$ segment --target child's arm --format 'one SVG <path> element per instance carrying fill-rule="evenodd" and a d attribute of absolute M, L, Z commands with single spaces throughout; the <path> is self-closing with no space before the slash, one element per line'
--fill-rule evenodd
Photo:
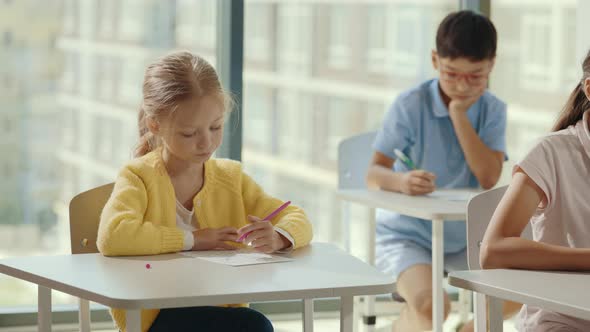
<path fill-rule="evenodd" d="M 486 231 L 481 248 L 480 255 L 481 264 L 484 269 L 501 268 L 514 268 L 548 270 L 590 270 L 590 249 L 572 248 L 552 245 L 521 238 L 521 234 L 540 203 L 546 204 L 547 200 L 545 193 L 523 170 L 517 169 L 509 188 L 498 206 Z"/>
<path fill-rule="evenodd" d="M 473 127 L 467 115 L 467 111 L 471 105 L 479 99 L 485 90 L 480 94 L 466 101 L 461 101 L 452 100 L 449 105 L 449 112 L 458 140 L 463 151 L 468 165 L 483 189 L 491 189 L 497 182 L 501 174 L 505 154 L 501 151 L 496 151 L 489 148 L 481 139 Z"/>
<path fill-rule="evenodd" d="M 420 170 L 415 170 L 407 172 L 395 172 L 391 169 L 395 161 L 395 149 L 402 151 L 412 146 L 415 142 L 416 130 L 414 127 L 419 121 L 412 117 L 412 106 L 416 104 L 410 96 L 397 98 L 385 115 L 382 127 L 377 133 L 373 147 L 375 151 L 366 176 L 366 181 L 369 188 L 376 188 L 413 195 L 427 194 L 435 190 L 434 174 Z"/>
<path fill-rule="evenodd" d="M 110 256 L 135 255 L 148 255 L 182 251 L 184 236 L 181 230 L 174 227 L 165 227 L 144 219 L 144 215 L 147 209 L 148 200 L 146 187 L 141 178 L 129 167 L 125 167 L 120 173 L 111 196 L 103 209 L 99 226 L 97 242 L 98 249 L 103 255 Z"/>
<path fill-rule="evenodd" d="M 294 242 L 293 249 L 299 248 L 305 246 L 311 242 L 312 236 L 312 226 L 303 210 L 295 205 L 291 204 L 277 215 L 270 221 L 272 225 L 286 232 L 293 238 Z M 249 219 L 255 222 L 269 214 L 284 203 L 284 202 L 265 193 L 263 189 L 251 178 L 246 174 L 242 172 L 242 194 L 246 213 L 250 216 L 259 217 Z M 248 228 L 244 233 L 249 232 Z"/>
<path fill-rule="evenodd" d="M 408 172 L 396 172 L 392 171 L 392 167 L 395 160 L 377 151 L 376 151 L 371 162 L 366 179 L 367 184 L 369 188 L 373 188 L 397 192 L 401 192 L 410 195 L 420 195 L 429 193 L 435 190 L 434 182 L 435 178 L 435 174 L 421 170 L 415 170 Z"/>

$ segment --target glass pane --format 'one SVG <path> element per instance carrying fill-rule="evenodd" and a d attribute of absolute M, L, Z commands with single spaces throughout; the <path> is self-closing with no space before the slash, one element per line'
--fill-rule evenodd
<path fill-rule="evenodd" d="M 576 13 L 583 12 L 583 1 L 563 1 L 557 2 L 546 0 L 533 2 L 517 2 L 507 0 L 503 1 L 492 1 L 492 18 L 498 31 L 499 38 L 496 64 L 491 76 L 490 89 L 508 104 L 508 114 L 507 141 L 510 160 L 505 166 L 502 182 L 507 184 L 511 175 L 511 167 L 526 154 L 538 138 L 549 131 L 569 95 L 581 77 L 581 62 L 590 44 L 579 43 L 576 47 L 576 41 L 586 40 L 577 34 L 585 34 L 584 30 L 577 26 Z"/>
<path fill-rule="evenodd" d="M 434 75 L 429 54 L 434 45 L 437 26 L 446 14 L 457 9 L 458 2 L 453 0 L 422 2 L 396 0 L 372 1 L 364 3 L 349 1 L 279 1 L 245 0 L 244 118 L 243 158 L 246 168 L 269 193 L 294 202 L 304 207 L 314 225 L 314 240 L 342 243 L 340 207 L 334 194 L 337 178 L 337 146 L 342 139 L 366 131 L 378 129 L 387 108 L 400 92 Z"/>
<path fill-rule="evenodd" d="M 174 49 L 188 49 L 203 56 L 214 64 L 216 49 L 216 1 L 184 0 L 170 1 L 116 0 L 66 0 L 58 1 L 21 0 L 0 2 L 0 151 L 3 157 L 0 162 L 0 257 L 27 255 L 66 254 L 70 252 L 68 204 L 73 196 L 90 188 L 113 181 L 121 165 L 131 158 L 133 148 L 137 141 L 137 109 L 140 103 L 143 75 L 146 65 L 157 57 Z M 31 284 L 0 276 L 0 306 L 7 307 L 36 305 L 36 288 Z M 54 291 L 54 304 L 75 304 L 74 299 Z"/>

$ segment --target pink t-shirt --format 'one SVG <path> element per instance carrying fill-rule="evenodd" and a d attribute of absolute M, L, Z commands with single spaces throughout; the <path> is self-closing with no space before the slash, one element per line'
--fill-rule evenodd
<path fill-rule="evenodd" d="M 590 136 L 589 123 L 590 111 L 587 111 L 578 123 L 563 130 L 550 134 L 542 139 L 518 165 L 544 192 L 548 201 L 544 208 L 538 208 L 531 219 L 534 240 L 556 245 L 579 248 L 590 248 Z M 518 327 L 519 331 L 552 331 L 557 328 L 567 326 L 572 330 L 590 331 L 590 322 L 534 307 L 525 305 L 520 312 Z"/>

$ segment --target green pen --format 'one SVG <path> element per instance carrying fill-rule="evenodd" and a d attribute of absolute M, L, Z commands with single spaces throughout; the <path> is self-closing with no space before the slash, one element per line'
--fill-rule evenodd
<path fill-rule="evenodd" d="M 394 154 L 408 167 L 412 170 L 413 170 L 417 169 L 415 165 L 410 158 L 406 156 L 403 152 L 397 149 L 394 149 Z"/>

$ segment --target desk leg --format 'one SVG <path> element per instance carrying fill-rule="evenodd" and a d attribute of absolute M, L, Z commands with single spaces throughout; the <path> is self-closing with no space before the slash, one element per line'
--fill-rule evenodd
<path fill-rule="evenodd" d="M 367 243 L 370 244 L 367 253 L 367 259 L 368 263 L 374 266 L 375 264 L 375 256 L 376 248 L 375 250 L 376 240 L 376 208 L 370 208 L 368 218 L 369 228 L 367 236 Z"/>
<path fill-rule="evenodd" d="M 52 311 L 51 304 L 51 289 L 40 285 L 38 287 L 38 332 L 50 332 L 52 327 Z"/>
<path fill-rule="evenodd" d="M 438 220 L 436 219 L 432 221 L 432 281 L 433 301 L 432 312 L 433 332 L 443 332 L 444 314 L 444 298 L 443 291 L 444 261 L 444 245 L 443 247 L 444 239 L 444 224 L 443 220 Z"/>
<path fill-rule="evenodd" d="M 313 299 L 303 299 L 303 331 L 306 332 L 313 332 L 313 318 L 314 312 L 313 314 L 314 308 Z"/>
<path fill-rule="evenodd" d="M 353 296 L 345 296 L 341 297 L 340 320 L 340 332 L 353 332 L 353 325 L 354 321 L 353 310 L 353 302 L 354 304 Z"/>
<path fill-rule="evenodd" d="M 141 332 L 141 311 L 138 309 L 134 310 L 127 310 L 126 313 L 126 331 L 129 332 Z"/>
<path fill-rule="evenodd" d="M 486 296 L 488 301 L 489 311 L 489 315 L 490 331 L 499 332 L 503 332 L 503 300 L 492 296 Z"/>
<path fill-rule="evenodd" d="M 484 294 L 473 292 L 474 302 L 474 332 L 487 332 L 487 317 L 486 302 L 486 298 Z"/>
<path fill-rule="evenodd" d="M 461 323 L 466 323 L 468 320 L 469 313 L 471 312 L 472 304 L 472 298 L 473 300 L 472 292 L 465 289 L 459 289 L 459 318 Z"/>
<path fill-rule="evenodd" d="M 90 332 L 90 316 L 89 301 L 81 298 L 78 299 L 79 303 L 79 328 L 80 332 Z"/>

